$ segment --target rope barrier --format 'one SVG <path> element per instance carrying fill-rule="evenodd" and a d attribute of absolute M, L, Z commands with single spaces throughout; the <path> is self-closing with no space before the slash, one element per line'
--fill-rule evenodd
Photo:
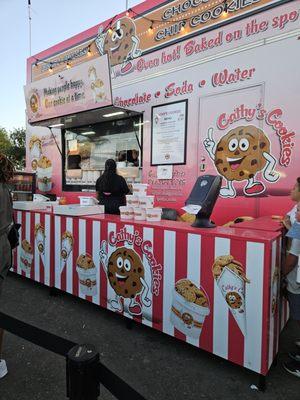
<path fill-rule="evenodd" d="M 99 393 L 99 382 L 119 400 L 145 400 L 145 398 L 99 361 L 99 354 L 94 346 L 86 344 L 81 345 L 24 322 L 0 312 L 0 328 L 49 351 L 66 358 L 67 362 L 67 397 L 71 400 L 94 400 L 98 399 Z"/>

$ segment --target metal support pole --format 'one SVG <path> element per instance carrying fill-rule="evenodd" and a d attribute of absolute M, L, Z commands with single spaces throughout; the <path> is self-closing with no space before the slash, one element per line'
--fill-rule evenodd
<path fill-rule="evenodd" d="M 97 377 L 99 361 L 99 354 L 93 345 L 86 344 L 82 345 L 77 345 L 70 350 L 67 356 L 67 397 L 71 400 L 97 400 L 100 394 L 100 386 L 98 377 Z"/>

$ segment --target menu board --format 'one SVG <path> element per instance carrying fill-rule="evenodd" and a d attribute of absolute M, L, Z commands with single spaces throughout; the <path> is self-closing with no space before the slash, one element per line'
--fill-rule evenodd
<path fill-rule="evenodd" d="M 151 165 L 164 165 L 185 164 L 186 160 L 186 143 L 187 121 L 187 112 L 188 100 L 183 100 L 185 101 L 176 102 L 152 107 L 152 127 L 151 150 Z"/>

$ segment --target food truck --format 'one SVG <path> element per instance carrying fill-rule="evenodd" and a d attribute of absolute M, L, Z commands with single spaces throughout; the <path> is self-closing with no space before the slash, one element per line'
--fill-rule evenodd
<path fill-rule="evenodd" d="M 103 171 L 106 158 L 116 159 L 119 173 L 132 184 L 147 183 L 147 194 L 154 196 L 156 206 L 181 210 L 199 176 L 216 175 L 222 177 L 222 188 L 212 216 L 217 228 L 197 229 L 184 222 L 124 220 L 112 215 L 80 215 L 71 205 L 66 213 L 55 209 L 16 208 L 16 219 L 22 223 L 22 244 L 15 254 L 15 271 L 30 278 L 73 294 L 241 365 L 262 375 L 266 375 L 278 351 L 279 334 L 289 316 L 286 301 L 278 298 L 282 244 L 280 223 L 273 218 L 290 210 L 289 192 L 299 174 L 298 107 L 300 100 L 300 82 L 296 59 L 300 43 L 300 1 L 252 0 L 225 1 L 211 0 L 149 0 L 93 27 L 28 59 L 25 92 L 27 107 L 27 171 L 36 171 L 38 192 L 64 197 L 69 204 L 79 203 L 78 196 L 94 196 L 95 182 Z M 250 224 L 225 227 L 220 226 L 240 216 L 255 218 Z"/>

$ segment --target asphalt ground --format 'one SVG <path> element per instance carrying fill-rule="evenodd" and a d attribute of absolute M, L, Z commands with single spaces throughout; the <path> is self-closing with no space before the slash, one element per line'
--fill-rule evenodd
<path fill-rule="evenodd" d="M 92 343 L 99 349 L 101 362 L 143 395 L 148 400 L 218 399 L 243 400 L 300 400 L 300 381 L 283 370 L 281 362 L 287 358 L 285 353 L 292 349 L 291 343 L 297 336 L 296 326 L 291 322 L 282 333 L 278 365 L 272 367 L 267 378 L 267 388 L 265 394 L 252 389 L 251 384 L 257 384 L 257 376 L 249 371 L 147 327 L 136 324 L 130 331 L 126 326 L 126 319 L 111 312 L 63 293 L 54 297 L 49 295 L 49 289 L 26 279 L 10 274 L 5 283 L 0 305 L 0 310 L 19 319 L 77 343 Z M 66 400 L 65 379 L 65 359 L 6 332 L 4 343 L 4 357 L 8 363 L 9 374 L 0 381 L 0 400 Z M 101 400 L 109 400 L 116 399 L 101 386 Z"/>

